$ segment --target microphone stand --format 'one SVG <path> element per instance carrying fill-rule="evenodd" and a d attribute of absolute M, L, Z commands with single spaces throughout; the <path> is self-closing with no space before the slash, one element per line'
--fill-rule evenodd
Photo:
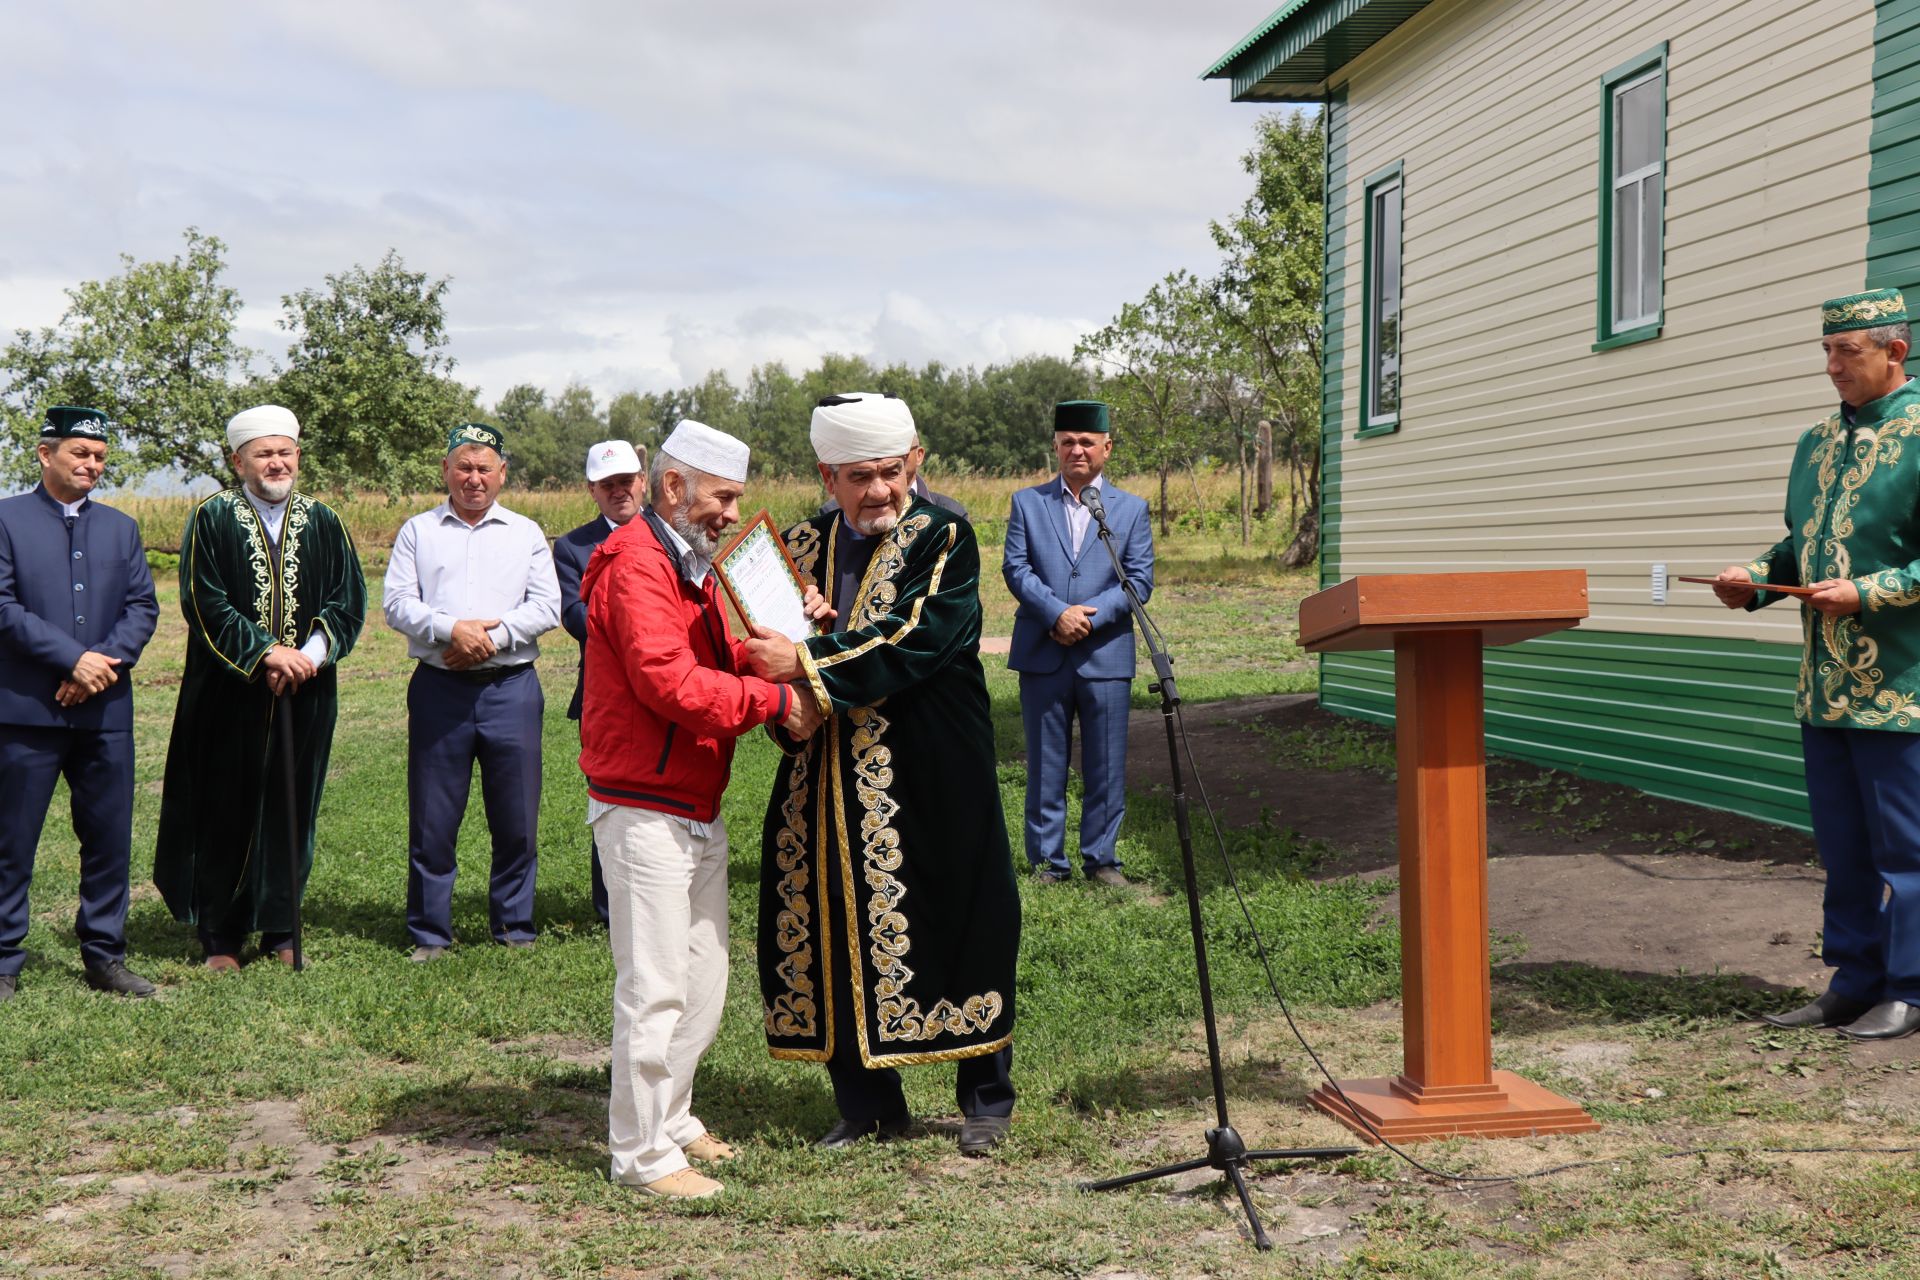
<path fill-rule="evenodd" d="M 1088 486 L 1079 496 L 1097 524 L 1099 537 L 1127 597 L 1130 611 L 1148 648 L 1155 679 L 1148 689 L 1160 695 L 1168 748 L 1174 806 L 1207 1045 L 1212 1088 L 1218 1125 L 1205 1131 L 1207 1155 L 1116 1177 L 1079 1184 L 1082 1191 L 1110 1190 L 1207 1167 L 1221 1171 L 1238 1196 L 1257 1250 L 1273 1248 L 1252 1202 L 1245 1175 L 1252 1161 L 1340 1159 L 1360 1153 L 1358 1147 L 1249 1150 L 1229 1120 L 1218 1029 L 1212 991 L 1179 744 L 1185 730 L 1176 724 L 1176 708 L 1180 705 L 1172 658 L 1120 562 L 1097 490 Z"/>

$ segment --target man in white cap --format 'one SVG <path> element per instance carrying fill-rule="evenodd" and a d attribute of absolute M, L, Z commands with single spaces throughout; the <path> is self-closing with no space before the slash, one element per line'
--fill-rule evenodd
<path fill-rule="evenodd" d="M 896 1066 L 955 1060 L 961 1152 L 983 1156 L 1006 1137 L 1014 1099 L 1010 1068 L 1020 914 L 997 780 L 989 699 L 980 658 L 979 550 L 969 522 L 909 492 L 915 423 L 897 398 L 861 393 L 825 398 L 812 414 L 811 435 L 822 479 L 840 507 L 789 528 L 784 539 L 800 570 L 820 582 L 832 629 L 797 644 L 762 630 L 747 645 L 750 669 L 767 680 L 804 682 L 827 722 L 807 741 L 787 740 L 763 828 L 759 961 L 767 1039 L 774 1057 L 825 1063 L 841 1119 L 820 1141 L 828 1149 L 905 1133 L 911 1125 Z"/>
<path fill-rule="evenodd" d="M 697 422 L 682 421 L 652 460 L 650 505 L 607 537 L 588 563 L 581 587 L 587 615 L 581 768 L 587 776 L 592 824 L 609 889 L 609 935 L 615 966 L 609 1135 L 612 1180 L 663 1197 L 704 1198 L 721 1192 L 722 1184 L 690 1167 L 689 1160 L 715 1164 L 734 1155 L 691 1111 L 694 1070 L 716 1034 L 727 983 L 727 832 L 719 811 L 737 737 L 763 724 L 779 725 L 797 742 L 817 729 L 821 716 L 805 690 L 745 674 L 744 645 L 732 637 L 711 565 L 723 536 L 737 521 L 750 458 L 745 443 Z"/>
<path fill-rule="evenodd" d="M 153 879 L 176 919 L 196 925 L 208 968 L 232 972 L 251 933 L 261 932 L 261 952 L 291 963 L 293 915 L 312 865 L 315 829 L 337 714 L 336 668 L 359 636 L 365 609 L 365 578 L 345 524 L 327 504 L 295 490 L 301 458 L 298 421 L 285 407 L 266 405 L 233 416 L 225 433 L 239 484 L 205 499 L 190 516 L 181 540 L 180 585 L 189 643 L 167 760 Z M 284 775 L 290 767 L 294 778 L 292 823 L 298 845 L 289 851 Z M 293 760 L 283 759 L 276 720 L 291 716 Z"/>
<path fill-rule="evenodd" d="M 598 515 L 553 541 L 553 556 L 561 600 L 561 625 L 581 645 L 581 671 L 566 715 L 577 722 L 582 716 L 587 631 L 586 608 L 580 590 L 583 573 L 594 550 L 615 530 L 629 522 L 638 513 L 644 493 L 641 487 L 642 460 L 632 444 L 624 440 L 607 440 L 592 445 L 587 452 L 585 471 L 588 492 L 598 508 Z M 607 893 L 598 848 L 590 836 L 591 901 L 602 926 L 609 922 Z"/>
<path fill-rule="evenodd" d="M 488 931 L 494 942 L 513 949 L 533 948 L 544 695 L 535 668 L 539 636 L 558 625 L 560 599 L 550 543 L 537 523 L 497 502 L 508 475 L 502 433 L 487 423 L 464 423 L 450 431 L 442 469 L 449 500 L 407 521 L 396 536 L 384 582 L 383 611 L 388 625 L 405 636 L 416 667 L 408 686 L 409 859 L 407 925 L 416 964 L 441 959 L 454 941 L 452 913 L 457 841 L 478 763 L 492 854 L 488 890 Z"/>

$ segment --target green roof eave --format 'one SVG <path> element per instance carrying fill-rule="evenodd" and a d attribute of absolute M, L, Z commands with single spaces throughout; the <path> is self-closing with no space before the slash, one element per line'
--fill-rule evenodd
<path fill-rule="evenodd" d="M 1334 73 L 1425 8 L 1431 0 L 1288 0 L 1204 73 L 1202 79 L 1231 79 L 1234 101 L 1317 101 Z"/>

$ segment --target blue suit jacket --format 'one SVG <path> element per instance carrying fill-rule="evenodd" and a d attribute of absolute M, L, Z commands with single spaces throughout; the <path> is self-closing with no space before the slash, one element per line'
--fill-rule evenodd
<path fill-rule="evenodd" d="M 1077 557 L 1070 552 L 1060 476 L 1047 483 L 1015 492 L 1004 543 L 1002 574 L 1018 602 L 1009 657 L 1010 670 L 1040 674 L 1055 672 L 1065 663 L 1085 678 L 1131 678 L 1135 670 L 1135 638 L 1129 606 L 1110 558 L 1100 544 L 1098 525 L 1090 525 Z M 1103 477 L 1100 488 L 1115 549 L 1126 575 L 1144 602 L 1152 595 L 1153 553 L 1149 507 L 1145 500 L 1122 491 Z M 1068 605 L 1087 604 L 1095 608 L 1091 633 L 1077 644 L 1063 647 L 1050 636 L 1051 628 Z"/>
<path fill-rule="evenodd" d="M 584 571 L 594 551 L 613 531 L 604 516 L 598 516 L 553 541 L 553 559 L 561 600 L 561 622 L 564 629 L 579 642 L 581 653 L 581 671 L 567 711 L 568 718 L 578 720 L 582 714 L 585 650 L 587 635 L 587 607 L 581 596 L 581 584 Z"/>
<path fill-rule="evenodd" d="M 0 501 L 0 725 L 131 731 L 132 724 L 130 672 L 155 629 L 158 613 L 155 589 L 135 520 L 118 511 L 87 500 L 69 528 L 59 506 L 43 488 Z M 72 709 L 59 707 L 54 693 L 83 653 L 92 650 L 121 659 L 120 680 Z"/>

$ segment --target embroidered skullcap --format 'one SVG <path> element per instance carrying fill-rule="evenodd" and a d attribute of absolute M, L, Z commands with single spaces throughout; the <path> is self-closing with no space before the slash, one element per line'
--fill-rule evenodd
<path fill-rule="evenodd" d="M 728 434 L 693 420 L 682 420 L 661 445 L 661 452 L 708 475 L 743 484 L 747 479 L 750 450 L 747 444 Z"/>
<path fill-rule="evenodd" d="M 1106 434 L 1110 432 L 1109 408 L 1104 402 L 1090 400 L 1059 401 L 1055 406 L 1053 430 L 1057 432 L 1085 432 Z"/>
<path fill-rule="evenodd" d="M 54 406 L 47 410 L 39 435 L 46 439 L 81 438 L 105 442 L 108 438 L 108 419 L 103 412 L 95 409 L 75 406 Z"/>
<path fill-rule="evenodd" d="M 504 437 L 498 428 L 486 423 L 465 423 L 454 428 L 449 432 L 445 454 L 450 455 L 459 448 L 469 445 L 478 445 L 492 450 L 499 456 L 504 457 Z"/>
<path fill-rule="evenodd" d="M 916 438 L 916 427 L 909 408 L 896 396 L 878 393 L 849 393 L 822 398 L 811 417 L 810 439 L 819 462 L 832 465 L 907 455 Z"/>
<path fill-rule="evenodd" d="M 624 440 L 610 440 L 595 444 L 588 450 L 585 471 L 587 482 L 594 483 L 611 476 L 638 474 L 642 469 L 638 455 L 632 444 Z"/>
<path fill-rule="evenodd" d="M 1823 335 L 1908 322 L 1910 318 L 1901 291 L 1890 288 L 1882 288 L 1829 300 L 1822 304 Z"/>
<path fill-rule="evenodd" d="M 227 424 L 226 437 L 230 451 L 236 451 L 246 443 L 259 438 L 278 436 L 298 440 L 300 429 L 296 416 L 288 409 L 275 405 L 263 405 L 245 410 L 233 416 Z"/>

